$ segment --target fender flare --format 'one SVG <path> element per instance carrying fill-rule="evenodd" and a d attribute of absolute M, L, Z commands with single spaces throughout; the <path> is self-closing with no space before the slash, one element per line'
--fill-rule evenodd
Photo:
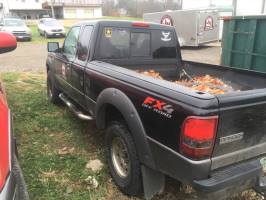
<path fill-rule="evenodd" d="M 106 111 L 107 105 L 112 105 L 121 113 L 125 120 L 133 137 L 135 143 L 137 148 L 136 149 L 138 153 L 139 158 L 142 163 L 156 170 L 155 162 L 152 156 L 151 150 L 148 143 L 146 133 L 141 120 L 137 111 L 135 107 L 131 101 L 126 94 L 119 90 L 114 88 L 108 88 L 103 90 L 100 94 L 97 99 L 95 111 L 96 124 L 98 128 L 103 129 L 106 127 Z"/>

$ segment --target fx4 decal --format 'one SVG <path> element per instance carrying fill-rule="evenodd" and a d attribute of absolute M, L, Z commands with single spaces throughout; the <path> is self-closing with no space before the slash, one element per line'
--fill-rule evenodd
<path fill-rule="evenodd" d="M 143 101 L 142 105 L 143 107 L 154 111 L 155 112 L 168 118 L 172 118 L 172 114 L 174 110 L 173 106 L 162 101 L 149 96 Z"/>

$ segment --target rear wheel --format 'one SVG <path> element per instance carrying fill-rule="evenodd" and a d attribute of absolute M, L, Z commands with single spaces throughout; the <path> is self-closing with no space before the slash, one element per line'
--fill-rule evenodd
<path fill-rule="evenodd" d="M 60 92 L 55 86 L 51 71 L 48 71 L 47 80 L 47 92 L 48 100 L 53 103 L 56 104 L 62 103 L 61 102 L 61 101 L 59 97 Z"/>
<path fill-rule="evenodd" d="M 108 166 L 112 177 L 115 183 L 120 189 L 124 193 L 131 196 L 139 196 L 142 192 L 142 186 L 140 165 L 135 145 L 132 137 L 129 131 L 126 126 L 122 123 L 117 121 L 111 123 L 108 127 L 106 131 L 105 141 L 106 143 L 106 150 Z"/>

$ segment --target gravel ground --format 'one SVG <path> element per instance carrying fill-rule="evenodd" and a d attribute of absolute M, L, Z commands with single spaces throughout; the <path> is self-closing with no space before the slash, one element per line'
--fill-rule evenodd
<path fill-rule="evenodd" d="M 45 71 L 45 62 L 47 55 L 46 45 L 47 44 L 43 43 L 19 42 L 16 50 L 12 52 L 5 54 L 0 55 L 0 72 L 12 72 L 17 71 L 21 72 L 28 71 L 38 72 L 41 71 Z M 214 43 L 198 48 L 182 48 L 182 56 L 184 60 L 189 60 L 208 63 L 213 64 L 220 64 L 220 43 Z"/>
<path fill-rule="evenodd" d="M 218 65 L 220 64 L 221 50 L 221 44 L 217 42 L 218 43 L 211 43 L 207 45 L 199 47 L 186 47 L 182 48 L 181 52 L 182 54 L 182 58 L 183 60 L 187 60 L 205 63 Z"/>
<path fill-rule="evenodd" d="M 47 45 L 43 43 L 39 43 L 19 42 L 17 48 L 15 51 L 4 54 L 0 54 L 0 72 L 14 72 L 35 71 L 33 72 L 45 71 L 45 62 L 47 55 L 46 46 Z"/>

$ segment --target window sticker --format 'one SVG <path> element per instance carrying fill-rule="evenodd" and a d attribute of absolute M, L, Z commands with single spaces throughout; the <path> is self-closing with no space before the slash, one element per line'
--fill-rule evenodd
<path fill-rule="evenodd" d="M 162 30 L 162 35 L 161 40 L 165 42 L 171 41 L 170 32 L 163 32 Z"/>
<path fill-rule="evenodd" d="M 112 37 L 112 28 L 105 28 L 105 37 L 110 38 Z"/>

